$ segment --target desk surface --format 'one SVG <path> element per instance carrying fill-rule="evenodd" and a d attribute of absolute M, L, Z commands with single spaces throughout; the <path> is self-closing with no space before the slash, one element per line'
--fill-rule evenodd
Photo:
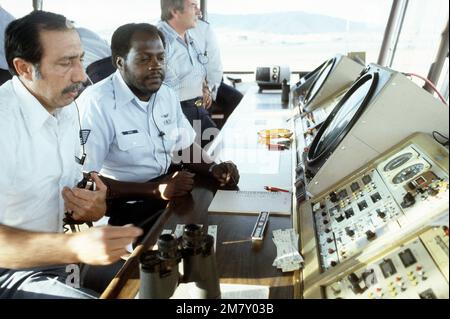
<path fill-rule="evenodd" d="M 189 224 L 218 225 L 216 258 L 221 283 L 249 284 L 270 286 L 269 298 L 292 298 L 294 294 L 294 280 L 293 273 L 283 273 L 272 264 L 276 256 L 276 248 L 272 240 L 272 230 L 292 228 L 292 216 L 271 216 L 265 234 L 265 238 L 260 244 L 252 243 L 250 236 L 257 217 L 256 215 L 208 213 L 208 208 L 216 190 L 211 178 L 196 176 L 195 187 L 190 195 L 171 201 L 165 211 L 144 239 L 142 249 L 134 252 L 104 292 L 101 298 L 134 298 L 139 289 L 139 266 L 138 257 L 143 250 L 154 245 L 163 229 L 175 229 L 177 224 Z M 257 162 L 266 155 L 272 159 L 274 155 L 265 146 L 258 143 L 257 132 L 262 129 L 273 128 L 290 128 L 287 120 L 292 113 L 281 104 L 281 97 L 279 92 L 257 94 L 257 87 L 250 89 L 229 119 L 219 135 L 209 149 L 210 154 L 224 160 L 233 160 L 239 166 L 240 160 L 246 171 L 240 171 L 241 178 L 239 184 L 240 190 L 263 190 L 264 184 L 292 189 L 292 168 L 291 151 L 274 151 L 279 155 L 277 171 L 260 173 L 251 169 L 258 165 L 244 165 L 241 152 L 224 152 L 224 150 L 247 150 L 258 153 Z"/>

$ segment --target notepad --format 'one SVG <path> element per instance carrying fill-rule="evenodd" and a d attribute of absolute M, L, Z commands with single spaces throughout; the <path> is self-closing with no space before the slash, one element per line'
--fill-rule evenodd
<path fill-rule="evenodd" d="M 215 195 L 207 211 L 212 212 L 237 213 L 254 214 L 258 214 L 262 211 L 267 211 L 271 213 L 271 215 L 291 215 L 291 193 L 279 192 L 255 191 L 228 191 L 218 190 Z"/>

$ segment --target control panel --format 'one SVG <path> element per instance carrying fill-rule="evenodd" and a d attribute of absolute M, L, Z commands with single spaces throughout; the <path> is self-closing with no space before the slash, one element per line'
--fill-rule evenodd
<path fill-rule="evenodd" d="M 424 244 L 420 238 L 416 238 L 408 243 L 399 247 L 391 253 L 386 255 L 382 258 L 364 267 L 325 287 L 325 294 L 327 298 L 332 299 L 434 299 L 449 299 L 449 293 L 448 278 L 447 280 L 435 262 Z M 447 257 L 446 267 L 448 270 L 448 259 Z"/>
<path fill-rule="evenodd" d="M 318 247 L 322 261 L 322 268 L 326 270 L 335 266 L 363 249 L 368 243 L 387 232 L 396 231 L 399 227 L 397 220 L 402 214 L 402 212 L 376 170 L 372 170 L 337 189 L 330 192 L 327 196 L 313 204 L 313 209 L 317 237 Z"/>
<path fill-rule="evenodd" d="M 364 170 L 353 177 L 348 179 L 317 199 L 311 201 L 316 237 L 317 247 L 322 270 L 326 271 L 354 256 L 378 238 L 388 236 L 397 232 L 402 228 L 429 218 L 431 212 L 448 210 L 448 173 L 439 167 L 418 145 L 411 144 L 393 153 L 381 158 L 369 169 Z"/>

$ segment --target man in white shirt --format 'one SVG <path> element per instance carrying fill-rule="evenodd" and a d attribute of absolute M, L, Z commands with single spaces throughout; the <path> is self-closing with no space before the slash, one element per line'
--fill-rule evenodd
<path fill-rule="evenodd" d="M 212 100 L 216 99 L 218 89 L 222 81 L 223 75 L 223 69 L 220 51 L 216 36 L 210 24 L 207 22 L 201 19 L 201 11 L 198 9 L 198 19 L 195 27 L 189 30 L 189 32 L 196 41 L 199 51 L 204 56 L 203 61 L 204 59 L 207 74 L 206 75 L 206 80 L 209 90 L 211 93 Z"/>
<path fill-rule="evenodd" d="M 225 122 L 243 98 L 243 96 L 241 92 L 223 82 L 223 68 L 221 58 L 220 50 L 216 36 L 210 24 L 206 21 L 202 20 L 202 15 L 200 9 L 198 12 L 198 20 L 196 26 L 188 31 L 196 39 L 200 50 L 203 54 L 207 73 L 206 79 L 213 102 L 209 111 L 220 110 L 224 116 L 223 123 Z"/>
<path fill-rule="evenodd" d="M 84 232 L 69 234 L 63 234 L 64 211 L 70 211 L 74 220 L 91 221 L 101 218 L 105 212 L 106 187 L 95 173 L 90 175 L 97 185 L 97 191 L 73 187 L 81 178 L 81 165 L 74 160 L 79 156 L 80 142 L 78 138 L 79 127 L 76 108 L 73 101 L 86 78 L 82 64 L 83 52 L 79 36 L 71 24 L 63 16 L 47 12 L 37 11 L 10 23 L 5 33 L 5 52 L 8 66 L 14 77 L 0 88 L 0 148 L 4 155 L 0 157 L 1 172 L 0 177 L 0 298 L 92 298 L 96 294 L 88 289 L 79 288 L 76 267 L 66 264 L 77 263 L 104 265 L 117 261 L 126 252 L 125 247 L 143 231 L 135 227 L 114 227 L 92 228 Z"/>
<path fill-rule="evenodd" d="M 166 41 L 166 47 L 167 73 L 165 81 L 169 86 L 175 90 L 181 103 L 182 109 L 187 118 L 198 134 L 197 138 L 197 142 L 201 142 L 201 146 L 205 146 L 212 136 L 218 133 L 217 126 L 212 120 L 207 109 L 211 106 L 212 100 L 211 92 L 209 90 L 207 79 L 207 66 L 209 58 L 201 46 L 202 42 L 195 38 L 195 34 L 189 32 L 197 25 L 199 13 L 198 0 L 161 0 L 161 22 L 158 23 L 158 27 L 164 34 Z"/>
<path fill-rule="evenodd" d="M 111 215 L 110 224 L 116 225 L 148 218 L 151 213 L 166 206 L 167 200 L 188 194 L 192 190 L 194 174 L 187 171 L 169 172 L 173 157 L 180 150 L 182 154 L 184 167 L 194 172 L 212 176 L 223 185 L 237 186 L 239 176 L 236 166 L 231 163 L 214 164 L 204 151 L 194 143 L 195 133 L 181 110 L 180 103 L 174 91 L 163 83 L 165 72 L 164 36 L 154 25 L 142 23 L 122 25 L 114 32 L 111 43 L 113 60 L 118 70 L 111 76 L 85 90 L 77 101 L 82 107 L 82 127 L 91 132 L 85 149 L 89 155 L 84 167 L 86 171 L 100 171 L 104 181 L 109 187 L 109 199 L 111 204 L 106 215 Z M 197 154 L 202 156 L 203 160 L 196 163 L 191 159 Z"/>

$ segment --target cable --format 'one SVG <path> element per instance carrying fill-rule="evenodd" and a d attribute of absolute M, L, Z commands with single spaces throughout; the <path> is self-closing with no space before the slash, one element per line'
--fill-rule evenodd
<path fill-rule="evenodd" d="M 206 66 L 209 62 L 209 58 L 208 57 L 206 49 L 204 54 L 200 53 L 199 50 L 198 50 L 193 38 L 191 38 L 191 39 L 189 42 L 192 47 L 194 50 L 197 56 L 197 59 L 198 61 L 201 65 L 205 74 L 205 80 L 208 85 L 208 76 Z"/>
<path fill-rule="evenodd" d="M 439 97 L 443 103 L 447 106 L 448 106 L 447 101 L 446 103 L 445 99 L 438 90 L 432 82 L 426 78 L 416 74 L 412 73 L 405 73 L 406 76 L 414 76 L 419 78 L 426 82 L 435 92 Z"/>
<path fill-rule="evenodd" d="M 161 138 L 162 144 L 164 151 L 165 161 L 165 165 L 164 170 L 161 175 L 166 174 L 168 168 L 167 151 L 165 147 L 164 138 L 165 133 L 159 129 L 159 128 L 155 120 L 154 114 L 155 104 L 158 92 L 156 92 L 154 98 L 152 105 L 152 118 L 155 125 L 159 133 L 159 135 Z"/>
<path fill-rule="evenodd" d="M 79 128 L 79 134 L 80 144 L 82 148 L 82 156 L 83 157 L 79 158 L 75 156 L 76 161 L 81 165 L 85 165 L 84 164 L 86 157 L 85 146 L 84 146 L 87 141 L 88 137 L 90 133 L 90 130 L 83 130 L 81 125 L 81 121 L 79 108 L 75 100 L 74 101 L 77 111 L 78 120 Z"/>

